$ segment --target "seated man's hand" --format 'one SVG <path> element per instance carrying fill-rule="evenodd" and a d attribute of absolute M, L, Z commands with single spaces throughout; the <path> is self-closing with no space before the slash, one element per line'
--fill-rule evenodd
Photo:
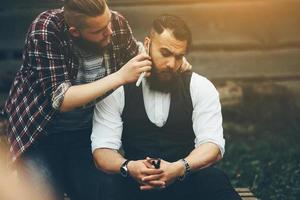
<path fill-rule="evenodd" d="M 159 179 L 161 179 L 163 175 L 163 170 L 161 169 L 156 169 L 151 167 L 147 167 L 145 164 L 144 160 L 138 160 L 136 161 L 130 161 L 127 166 L 129 173 L 137 182 L 141 184 L 141 187 L 145 187 L 144 186 L 150 189 L 155 189 L 164 188 L 165 184 L 165 182 Z M 145 177 L 149 177 L 148 178 L 145 182 Z"/>
<path fill-rule="evenodd" d="M 161 175 L 161 179 L 160 177 L 159 181 L 165 182 L 165 186 L 167 186 L 173 183 L 178 177 L 183 175 L 185 170 L 183 164 L 179 161 L 171 163 L 164 160 L 161 160 L 160 169 L 164 171 L 163 172 Z M 143 178 L 144 183 L 154 179 L 153 176 L 147 176 Z M 149 164 L 145 164 L 150 168 L 154 168 L 152 164 L 151 163 L 152 161 L 151 159 L 147 159 L 147 163 Z M 146 185 L 140 187 L 142 191 L 143 190 L 148 190 L 152 189 L 152 188 Z M 152 165 L 152 167 L 150 166 Z"/>

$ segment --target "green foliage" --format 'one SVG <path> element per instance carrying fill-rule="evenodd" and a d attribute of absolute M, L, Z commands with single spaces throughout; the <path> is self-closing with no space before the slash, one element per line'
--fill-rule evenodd
<path fill-rule="evenodd" d="M 257 197 L 264 200 L 295 200 L 300 198 L 300 126 L 299 121 L 300 111 L 291 95 L 286 90 L 279 90 L 276 85 L 274 90 L 265 93 L 257 92 L 251 87 L 245 89 L 245 93 L 242 105 L 236 107 L 226 108 L 223 109 L 224 121 L 224 133 L 226 140 L 226 152 L 223 161 L 217 165 L 226 171 L 230 177 L 233 185 L 236 187 L 250 187 Z"/>

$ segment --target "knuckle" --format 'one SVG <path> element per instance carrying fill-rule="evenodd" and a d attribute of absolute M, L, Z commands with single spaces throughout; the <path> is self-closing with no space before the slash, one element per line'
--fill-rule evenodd
<path fill-rule="evenodd" d="M 133 66 L 134 70 L 135 69 L 139 68 L 138 64 L 136 63 L 134 63 Z"/>

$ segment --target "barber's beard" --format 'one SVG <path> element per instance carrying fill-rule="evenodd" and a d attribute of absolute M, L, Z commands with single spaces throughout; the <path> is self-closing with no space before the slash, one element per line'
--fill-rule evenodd
<path fill-rule="evenodd" d="M 81 37 L 77 37 L 79 38 L 73 38 L 75 44 L 80 48 L 85 50 L 86 51 L 93 53 L 101 51 L 106 47 L 103 47 L 101 44 L 103 43 L 97 42 L 91 42 L 86 40 Z"/>
<path fill-rule="evenodd" d="M 173 91 L 176 87 L 176 83 L 178 79 L 178 74 L 179 73 L 168 70 L 163 72 L 158 72 L 155 70 L 155 66 L 152 66 L 151 74 L 147 79 L 148 82 L 151 90 L 160 91 L 160 92 L 169 93 Z M 164 79 L 160 78 L 159 73 L 166 73 L 167 76 L 169 76 L 171 77 L 166 80 L 162 80 Z"/>

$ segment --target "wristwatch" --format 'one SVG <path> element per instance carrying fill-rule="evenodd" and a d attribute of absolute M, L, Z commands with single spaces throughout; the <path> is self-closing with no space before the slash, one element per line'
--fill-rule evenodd
<path fill-rule="evenodd" d="M 186 177 L 188 175 L 191 173 L 191 169 L 189 164 L 185 159 L 181 159 L 182 163 L 183 162 L 185 169 L 185 171 L 183 175 L 179 177 L 178 178 L 179 181 L 183 181 Z"/>
<path fill-rule="evenodd" d="M 130 161 L 131 160 L 127 160 L 121 165 L 120 169 L 120 173 L 124 178 L 128 177 L 128 170 L 127 165 Z"/>

